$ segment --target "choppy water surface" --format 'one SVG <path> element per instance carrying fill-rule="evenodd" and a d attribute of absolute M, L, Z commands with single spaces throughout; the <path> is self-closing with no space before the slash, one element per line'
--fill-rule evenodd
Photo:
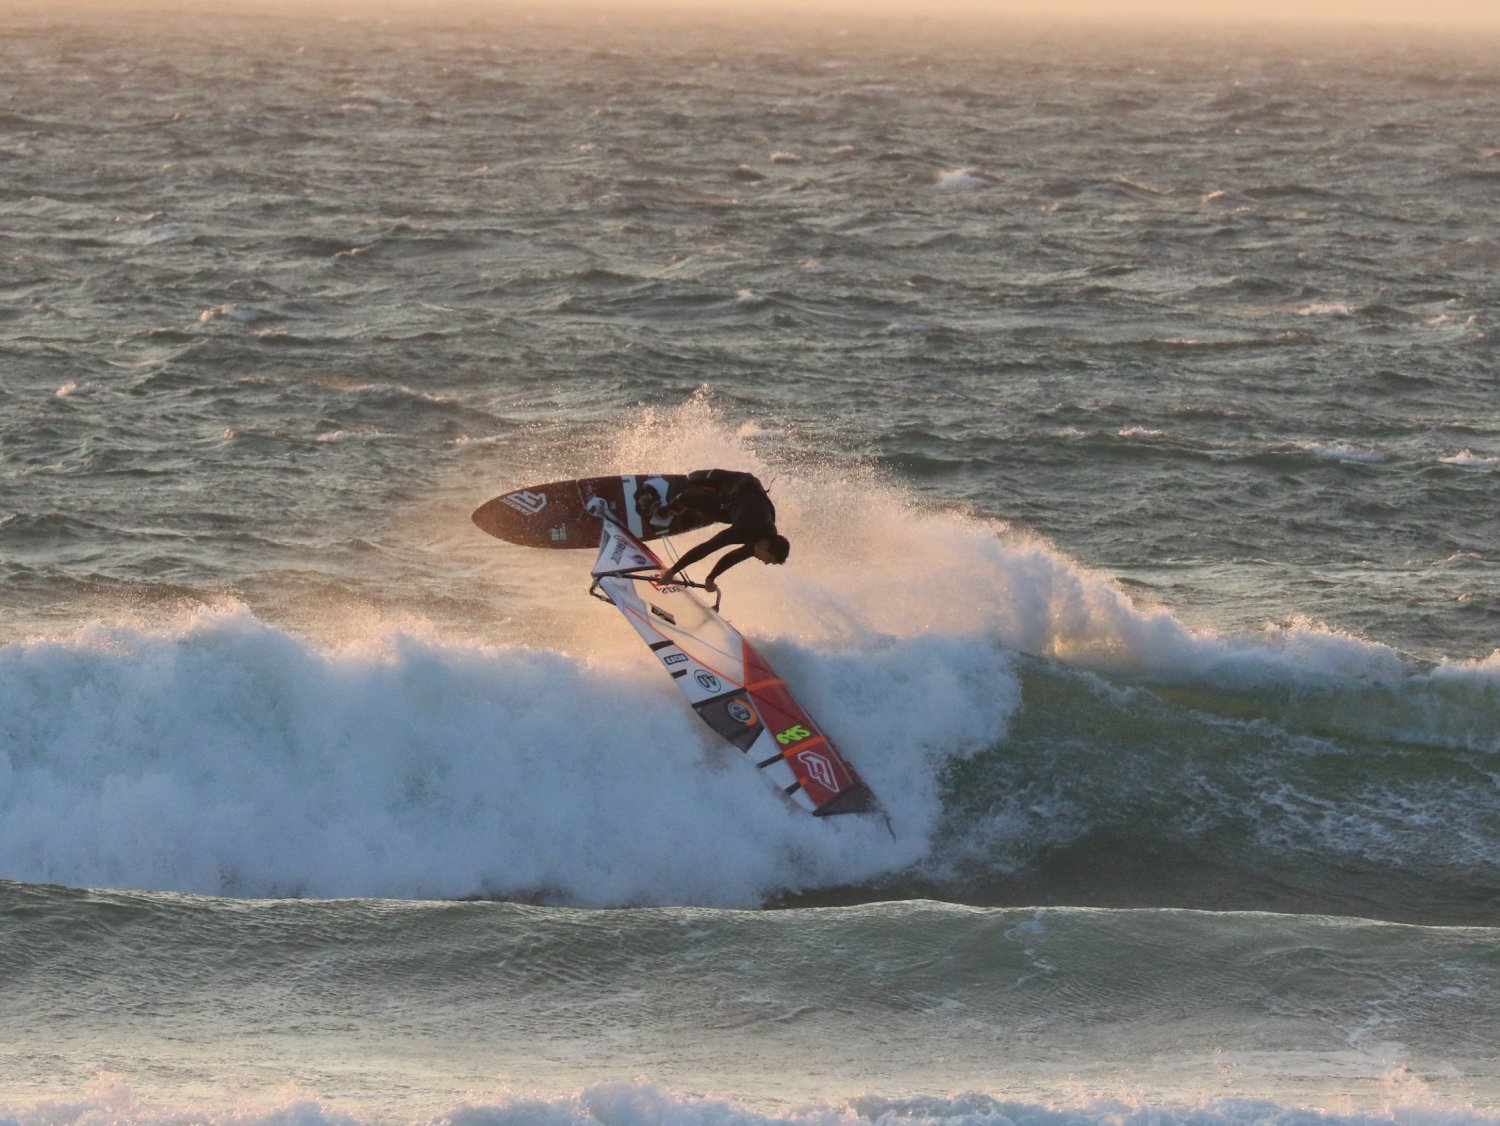
<path fill-rule="evenodd" d="M 1098 1120 L 1493 1114 L 1497 874 L 1496 390 L 1500 57 L 1493 39 L 1261 30 L 1173 32 L 515 8 L 373 15 L 7 7 L 0 52 L 0 569 L 0 979 L 0 1122 L 229 1120 L 658 1123 L 767 1118 Z M 587 554 L 526 552 L 480 535 L 467 513 L 500 490 L 569 474 L 749 467 L 771 482 L 793 560 L 731 573 L 725 602 L 884 799 L 893 825 L 802 818 L 710 739 L 608 609 L 584 597 Z"/>

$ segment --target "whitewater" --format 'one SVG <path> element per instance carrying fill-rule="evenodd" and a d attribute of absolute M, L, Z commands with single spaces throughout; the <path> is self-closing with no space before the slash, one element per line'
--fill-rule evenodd
<path fill-rule="evenodd" d="M 1267 852 L 1331 849 L 1370 860 L 1392 854 L 1388 879 L 1417 864 L 1381 838 L 1414 816 L 1466 830 L 1427 841 L 1420 870 L 1449 867 L 1455 884 L 1496 866 L 1489 801 L 1403 775 L 1424 758 L 1466 765 L 1478 783 L 1496 746 L 1496 666 L 1491 660 L 1422 665 L 1389 648 L 1309 625 L 1250 634 L 1191 632 L 1163 608 L 1136 608 L 1112 578 L 1086 570 L 1033 535 L 959 512 L 933 512 L 872 479 L 829 479 L 805 468 L 777 489 L 780 516 L 799 546 L 797 570 L 744 574 L 726 611 L 743 622 L 841 744 L 851 746 L 892 814 L 894 841 L 875 823 L 814 823 L 763 786 L 684 709 L 622 622 L 585 597 L 589 552 L 538 554 L 481 540 L 529 593 L 510 595 L 511 639 L 448 640 L 430 626 L 338 621 L 338 640 L 308 638 L 260 620 L 240 601 L 169 613 L 161 625 L 92 622 L 64 636 L 15 641 L 0 650 L 1 729 L 15 753 L 6 761 L 3 841 L 13 877 L 36 882 L 254 896 L 443 898 L 478 894 L 589 906 L 678 905 L 752 906 L 789 893 L 872 884 L 897 875 L 938 881 L 981 836 L 993 860 L 1020 867 L 1024 857 L 1118 816 L 1110 807 L 1165 780 L 1166 771 L 1216 770 L 1194 817 L 1230 826 L 1249 817 Z M 771 477 L 742 435 L 725 429 L 702 399 L 672 416 L 635 421 L 614 464 L 578 464 L 579 476 L 639 464 L 687 464 L 673 434 Z M 1221 745 L 1179 760 L 1162 753 L 1124 784 L 1106 756 L 1069 747 L 1058 727 L 1083 706 L 1102 729 L 1130 714 L 1144 741 L 1198 737 Z M 1372 737 L 1402 761 L 1338 794 L 1338 835 L 1326 840 L 1329 795 L 1297 792 L 1297 758 L 1350 765 Z M 976 809 L 969 790 L 1003 786 L 1031 751 L 1035 775 L 1065 763 L 1088 809 L 1081 812 L 1038 776 Z M 1050 730 L 1016 737 L 1011 729 L 1029 689 Z M 968 902 L 967 874 L 944 887 L 949 897 Z M 1252 795 L 1211 792 L 1235 781 L 1259 785 Z M 1260 761 L 1224 762 L 1226 745 Z"/>

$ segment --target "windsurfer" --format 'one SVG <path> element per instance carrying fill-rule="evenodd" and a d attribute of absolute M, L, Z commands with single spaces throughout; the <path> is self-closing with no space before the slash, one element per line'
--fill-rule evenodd
<path fill-rule="evenodd" d="M 667 583 L 686 568 L 727 546 L 740 545 L 720 558 L 714 565 L 703 585 L 710 592 L 717 590 L 715 581 L 723 572 L 753 556 L 768 564 L 783 564 L 789 555 L 789 541 L 777 532 L 774 507 L 761 481 L 750 473 L 707 468 L 689 473 L 685 487 L 666 504 L 653 488 L 642 489 L 636 496 L 636 508 L 642 516 L 659 523 L 686 511 L 729 526 L 685 553 L 679 561 L 659 579 Z"/>

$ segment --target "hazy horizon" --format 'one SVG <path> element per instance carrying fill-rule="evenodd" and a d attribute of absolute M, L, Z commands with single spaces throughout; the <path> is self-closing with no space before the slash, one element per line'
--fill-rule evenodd
<path fill-rule="evenodd" d="M 770 7 L 855 14 L 929 15 L 937 12 L 984 17 L 1047 17 L 1061 19 L 1182 21 L 1194 23 L 1283 21 L 1364 24 L 1406 24 L 1438 28 L 1454 25 L 1485 25 L 1500 28 L 1500 3 L 1492 0 L 1327 0 L 1312 6 L 1304 0 L 1257 0 L 1253 3 L 1207 3 L 1200 0 L 753 0 L 664 0 L 672 6 L 695 8 L 708 12 L 716 10 L 749 12 Z M 610 6 L 652 5 L 653 0 L 594 0 Z"/>
<path fill-rule="evenodd" d="M 1329 0 L 1313 6 L 1302 0 L 1257 0 L 1253 3 L 1208 3 L 1197 0 L 544 0 L 298 0 L 238 0 L 232 11 L 246 12 L 260 8 L 377 16 L 396 14 L 499 13 L 511 8 L 628 13 L 632 9 L 721 16 L 785 15 L 798 16 L 950 18 L 1107 23 L 1173 23 L 1199 27 L 1212 24 L 1287 23 L 1406 26 L 1437 31 L 1475 28 L 1500 30 L 1500 4 L 1493 0 Z M 48 7 L 129 11 L 202 11 L 201 4 L 182 0 L 65 0 Z M 36 5 L 29 0 L 0 0 L 0 11 L 36 12 Z"/>

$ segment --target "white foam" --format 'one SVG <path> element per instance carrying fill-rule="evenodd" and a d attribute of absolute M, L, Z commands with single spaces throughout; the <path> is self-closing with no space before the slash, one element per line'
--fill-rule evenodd
<path fill-rule="evenodd" d="M 387 432 L 366 428 L 368 429 L 345 430 L 343 429 L 321 433 L 315 437 L 314 441 L 321 443 L 340 443 L 354 441 L 374 441 L 392 438 L 398 436 Z"/>
<path fill-rule="evenodd" d="M 1466 448 L 1458 453 L 1440 459 L 1442 463 L 1464 467 L 1479 468 L 1485 468 L 1500 465 L 1500 457 L 1479 455 Z"/>
<path fill-rule="evenodd" d="M 892 641 L 870 659 L 836 651 L 821 658 L 790 640 L 767 649 L 837 738 L 859 748 L 859 766 L 890 807 L 899 842 L 874 818 L 813 819 L 790 806 L 690 712 L 638 646 L 605 646 L 589 660 L 521 646 L 478 647 L 390 632 L 326 651 L 258 621 L 244 608 L 202 610 L 173 626 L 154 629 L 90 626 L 64 639 L 10 644 L 0 656 L 0 849 L 5 877 L 31 881 L 248 895 L 449 896 L 485 891 L 595 905 L 634 903 L 756 904 L 772 891 L 864 879 L 919 857 L 939 805 L 930 760 L 987 744 L 1001 730 L 1015 691 L 965 704 L 964 677 L 1006 683 L 1006 658 L 982 642 L 946 646 L 935 660 L 931 640 Z M 951 721 L 924 709 L 947 699 L 956 713 Z M 595 606 L 601 631 L 613 626 L 606 607 Z"/>
<path fill-rule="evenodd" d="M 571 1094 L 484 1089 L 469 1091 L 466 1100 L 438 1113 L 349 1110 L 349 1098 L 325 1099 L 294 1081 L 269 1094 L 242 1093 L 219 1108 L 206 1108 L 201 1097 L 180 1108 L 136 1095 L 125 1076 L 103 1074 L 90 1090 L 24 1107 L 0 1107 L 0 1122 L 7 1126 L 51 1126 L 105 1122 L 118 1126 L 153 1126 L 190 1122 L 213 1126 L 361 1126 L 367 1123 L 408 1124 L 452 1123 L 467 1126 L 869 1126 L 987 1126 L 1017 1122 L 1047 1122 L 1059 1126 L 1497 1126 L 1500 1118 L 1463 1105 L 1445 1105 L 1413 1077 L 1395 1073 L 1385 1080 L 1387 1096 L 1377 1109 L 1363 1109 L 1344 1098 L 1331 1108 L 1231 1097 L 1203 1100 L 1150 1098 L 1139 1092 L 1113 1097 L 1081 1093 L 1073 1097 L 1000 1099 L 977 1092 L 894 1098 L 873 1093 L 845 1101 L 760 1105 L 713 1093 L 679 1093 L 644 1080 L 594 1082 Z M 1233 1067 L 1232 1061 L 1220 1058 L 1220 1068 Z"/>
<path fill-rule="evenodd" d="M 260 314 L 256 310 L 240 305 L 230 303 L 204 309 L 199 316 L 200 323 L 205 323 L 221 318 L 244 322 L 254 321 L 260 318 Z"/>
<path fill-rule="evenodd" d="M 85 397 L 100 393 L 103 389 L 100 385 L 86 381 L 82 383 L 75 381 L 69 381 L 57 388 L 54 394 L 56 398 Z"/>
<path fill-rule="evenodd" d="M 1299 443 L 1302 449 L 1321 459 L 1357 464 L 1381 464 L 1390 460 L 1390 455 L 1382 450 L 1358 447 L 1342 442 L 1323 443 L 1313 442 Z"/>
<path fill-rule="evenodd" d="M 969 190 L 993 187 L 1001 183 L 1000 178 L 990 173 L 969 167 L 942 170 L 938 173 L 937 186 L 944 190 Z"/>

